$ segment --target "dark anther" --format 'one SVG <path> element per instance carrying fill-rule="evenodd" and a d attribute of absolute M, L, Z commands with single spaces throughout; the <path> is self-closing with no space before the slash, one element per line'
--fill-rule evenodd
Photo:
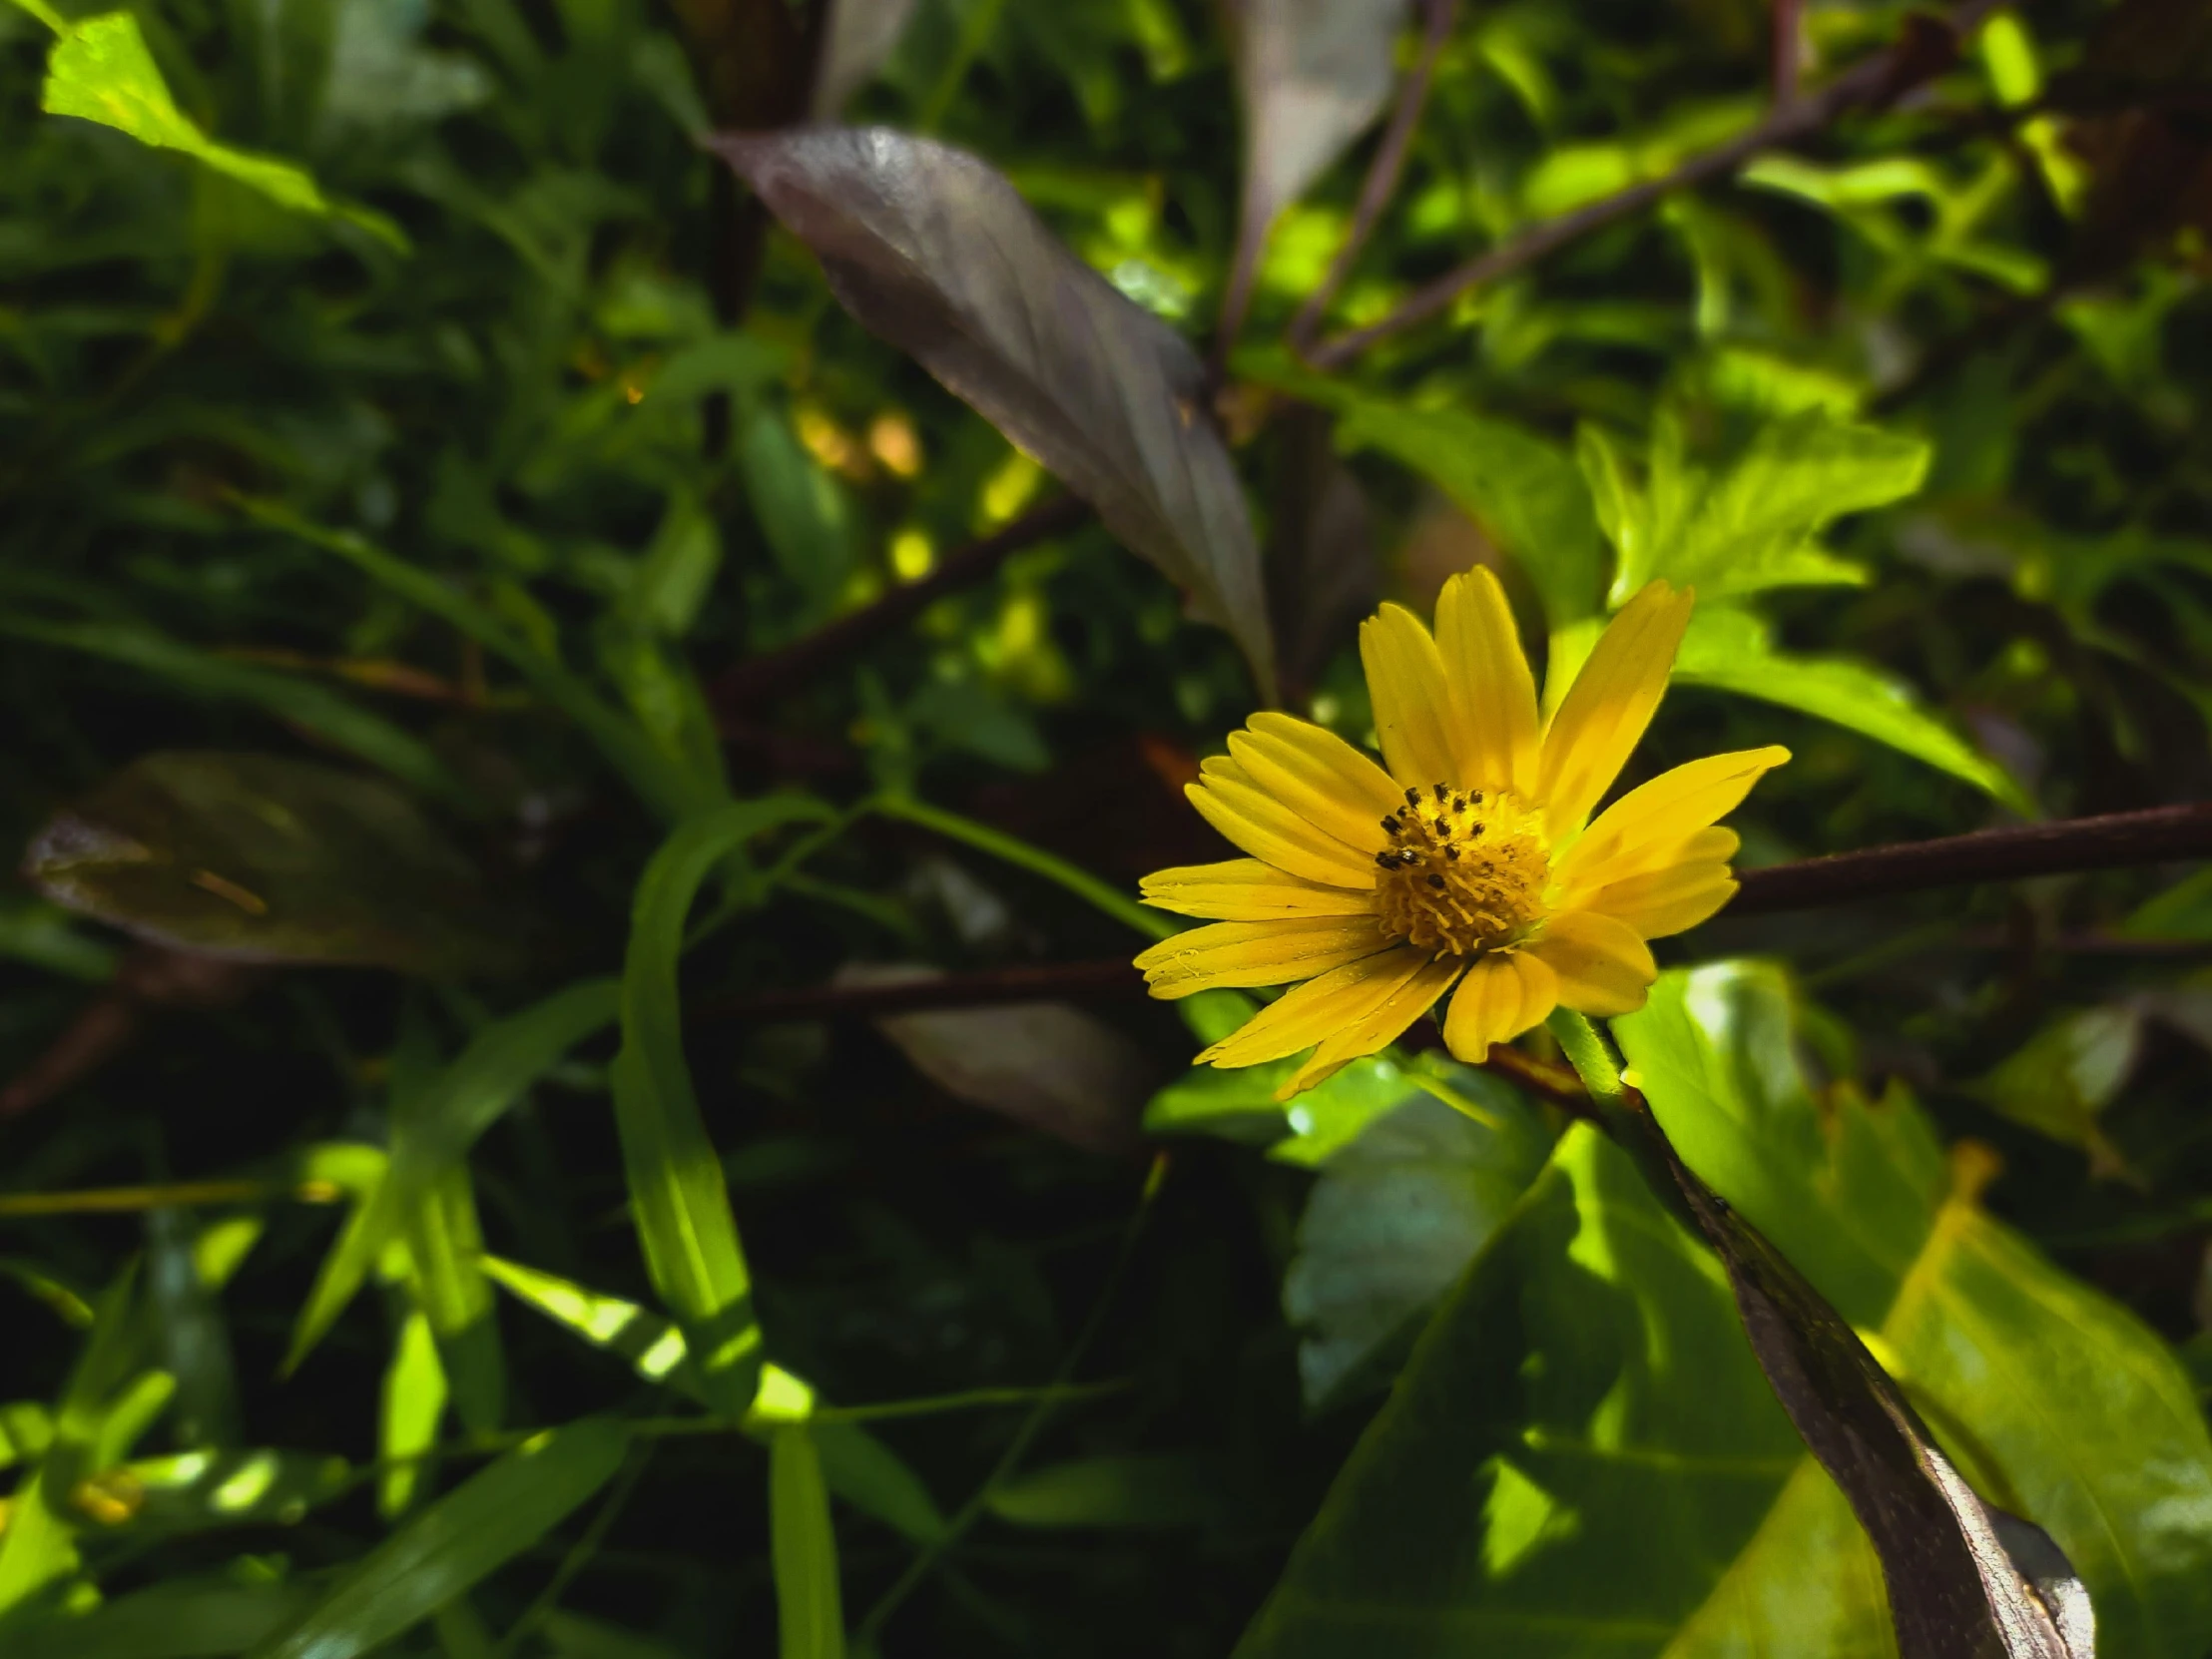
<path fill-rule="evenodd" d="M 1439 782 L 1432 786 L 1436 801 L 1442 803 L 1448 799 L 1449 791 L 1446 785 Z"/>
<path fill-rule="evenodd" d="M 1392 866 L 1395 860 L 1390 849 L 1382 849 L 1376 854 L 1376 860 L 1379 865 L 1386 869 Z"/>
<path fill-rule="evenodd" d="M 1478 823 L 1470 827 L 1468 832 L 1470 839 L 1482 835 L 1484 826 Z"/>
<path fill-rule="evenodd" d="M 1467 811 L 1468 805 L 1467 798 L 1456 798 L 1452 805 L 1452 809 L 1455 814 L 1463 814 Z"/>
<path fill-rule="evenodd" d="M 1405 792 L 1406 803 L 1410 807 L 1418 805 L 1420 798 L 1418 790 L 1414 788 L 1408 788 Z"/>
<path fill-rule="evenodd" d="M 1474 805 L 1478 806 L 1482 804 L 1484 797 L 1481 791 L 1476 791 L 1471 793 L 1469 798 Z"/>
<path fill-rule="evenodd" d="M 1426 878 L 1428 884 L 1433 888 L 1440 890 L 1445 886 L 1444 878 L 1440 874 L 1430 873 Z"/>
<path fill-rule="evenodd" d="M 1447 845 L 1444 850 L 1447 860 L 1456 861 L 1461 853 L 1456 845 Z"/>
<path fill-rule="evenodd" d="M 1399 821 L 1394 817 L 1383 817 L 1380 822 L 1385 832 L 1393 835 L 1399 832 L 1401 827 Z"/>

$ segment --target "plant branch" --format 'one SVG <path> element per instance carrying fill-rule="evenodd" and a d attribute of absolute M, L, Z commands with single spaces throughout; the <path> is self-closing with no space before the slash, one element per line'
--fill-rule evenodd
<path fill-rule="evenodd" d="M 1406 81 L 1364 183 L 1346 239 L 1321 285 L 1306 300 L 1290 325 L 1289 336 L 1294 348 L 1302 350 L 1317 334 L 1327 309 L 1343 286 L 1396 191 L 1441 56 L 1456 18 L 1457 0 L 1424 0 L 1425 30 L 1419 57 Z"/>
<path fill-rule="evenodd" d="M 1533 227 L 1416 289 L 1381 320 L 1324 342 L 1307 355 L 1316 369 L 1337 369 L 1379 341 L 1442 313 L 1464 293 L 1526 268 L 1583 237 L 1639 213 L 1674 193 L 1731 174 L 1762 152 L 1804 140 L 1853 109 L 1884 106 L 1954 65 L 1964 38 L 2003 0 L 1965 0 L 1946 20 L 1935 21 L 1914 13 L 1896 44 L 1856 65 L 1820 90 L 1779 105 L 1763 121 L 1732 140 L 1680 164 L 1670 172 Z"/>
<path fill-rule="evenodd" d="M 1091 509 L 1075 497 L 1055 497 L 979 540 L 951 553 L 929 575 L 894 587 L 872 603 L 847 614 L 781 649 L 736 664 L 713 681 L 707 694 L 720 724 L 735 725 L 739 716 L 777 699 L 830 664 L 855 654 L 910 621 L 935 600 L 988 579 L 1012 553 L 1078 527 L 1089 518 Z"/>
<path fill-rule="evenodd" d="M 1723 915 L 1764 914 L 1837 906 L 1937 888 L 2187 859 L 2212 858 L 2212 802 L 1994 830 L 1826 856 L 1739 872 L 1740 891 Z M 891 984 L 831 985 L 725 997 L 699 1004 L 692 1012 L 727 1020 L 753 1021 L 883 1015 L 928 1010 L 1137 993 L 1142 983 L 1127 957 L 1116 957 L 1052 964 L 1028 964 Z M 1515 1078 L 1559 1100 L 1564 1072 Z M 1140 913 L 1131 905 L 1108 911 L 1128 919 Z"/>
<path fill-rule="evenodd" d="M 2212 856 L 2212 804 L 2198 803 L 2143 811 L 2000 829 L 1843 853 L 1739 872 L 1741 889 L 1724 914 L 1739 915 L 1817 908 L 1937 888 Z"/>

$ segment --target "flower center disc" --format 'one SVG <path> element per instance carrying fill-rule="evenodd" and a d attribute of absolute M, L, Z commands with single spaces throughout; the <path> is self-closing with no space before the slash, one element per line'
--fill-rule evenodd
<path fill-rule="evenodd" d="M 1378 852 L 1378 906 L 1383 929 L 1418 948 L 1466 955 L 1518 942 L 1543 915 L 1542 894 L 1549 874 L 1549 851 L 1541 811 L 1526 807 L 1511 792 L 1455 791 L 1438 782 L 1427 792 L 1408 788 L 1405 808 L 1381 821 L 1390 843 Z"/>

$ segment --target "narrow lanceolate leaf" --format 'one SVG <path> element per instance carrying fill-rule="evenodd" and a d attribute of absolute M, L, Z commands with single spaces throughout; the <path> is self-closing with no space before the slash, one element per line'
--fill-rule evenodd
<path fill-rule="evenodd" d="M 917 8 L 917 0 L 830 0 L 812 102 L 813 120 L 837 121 L 846 102 L 885 64 Z"/>
<path fill-rule="evenodd" d="M 498 1460 L 440 1499 L 349 1568 L 302 1616 L 253 1649 L 249 1659 L 354 1659 L 395 1638 L 535 1544 L 614 1475 L 628 1444 L 628 1433 L 617 1421 L 587 1418 L 536 1438 Z"/>
<path fill-rule="evenodd" d="M 964 151 L 879 129 L 817 128 L 760 136 L 722 136 L 712 145 L 821 261 L 836 297 L 866 326 L 906 351 L 1095 507 L 1110 531 L 1188 591 L 1194 614 L 1227 628 L 1243 647 L 1266 701 L 1273 699 L 1273 663 L 1257 544 L 1235 469 L 1208 413 L 1203 366 L 1181 337 L 1126 298 L 1052 237 L 1003 176 Z"/>
<path fill-rule="evenodd" d="M 1232 46 L 1246 123 L 1244 237 L 1262 237 L 1282 209 L 1294 202 L 1380 114 L 1391 87 L 1393 46 L 1407 14 L 1407 0 L 1233 0 L 1228 8 Z"/>
<path fill-rule="evenodd" d="M 627 1301 L 593 1291 L 539 1270 L 486 1255 L 481 1263 L 488 1276 L 518 1299 L 593 1345 L 626 1360 L 642 1380 L 672 1388 L 702 1403 L 709 1403 L 708 1389 L 690 1361 L 683 1334 L 668 1321 Z M 907 1463 L 859 1422 L 818 1419 L 811 1423 L 828 1482 L 834 1494 L 918 1543 L 935 1543 L 947 1535 L 947 1522 L 924 1484 Z M 763 1392 L 798 1382 L 771 1365 L 763 1371 Z M 746 1431 L 760 1437 L 775 1431 L 757 1406 L 745 1418 Z M 811 1386 L 797 1383 L 812 1398 Z"/>
<path fill-rule="evenodd" d="M 845 1647 L 835 1540 L 820 1453 L 808 1424 L 800 1422 L 776 1428 L 771 1443 L 770 1498 L 772 1552 L 782 1659 L 842 1659 Z"/>
<path fill-rule="evenodd" d="M 687 822 L 674 832 L 649 864 L 637 890 L 621 1000 L 623 1042 L 612 1069 L 613 1091 L 633 1214 L 655 1290 L 682 1327 L 713 1405 L 735 1416 L 750 1404 L 761 1358 L 750 1280 L 719 1159 L 699 1110 L 684 1052 L 679 971 L 686 919 L 696 894 L 710 872 L 740 852 L 746 841 L 778 825 L 826 816 L 827 809 L 802 798 L 742 802 Z"/>
<path fill-rule="evenodd" d="M 298 1318 L 286 1367 L 296 1367 L 350 1302 L 381 1254 L 481 1135 L 509 1109 L 531 1083 L 571 1048 L 617 1018 L 619 982 L 599 978 L 581 981 L 482 1029 L 451 1063 L 393 1107 L 392 1152 L 349 1215 Z"/>

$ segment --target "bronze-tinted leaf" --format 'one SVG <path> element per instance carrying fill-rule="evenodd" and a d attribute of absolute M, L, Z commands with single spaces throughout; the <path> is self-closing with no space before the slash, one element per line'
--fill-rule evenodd
<path fill-rule="evenodd" d="M 1180 336 L 1126 298 L 1057 241 L 998 172 L 965 152 L 885 130 L 824 127 L 764 135 L 723 135 L 710 143 L 822 262 L 834 294 L 866 327 L 903 349 L 1094 506 L 1110 531 L 1188 591 L 1193 614 L 1227 628 L 1243 648 L 1266 701 L 1273 698 L 1273 657 L 1256 543 L 1241 486 L 1207 409 L 1203 366 Z"/>
<path fill-rule="evenodd" d="M 434 974 L 505 971 L 516 966 L 527 945 L 512 917 L 498 913 L 485 897 L 479 872 L 404 795 L 383 782 L 311 763 L 267 755 L 177 751 L 144 756 L 56 815 L 33 836 L 23 863 L 24 876 L 54 900 L 176 949 L 237 960 L 363 965 Z"/>

